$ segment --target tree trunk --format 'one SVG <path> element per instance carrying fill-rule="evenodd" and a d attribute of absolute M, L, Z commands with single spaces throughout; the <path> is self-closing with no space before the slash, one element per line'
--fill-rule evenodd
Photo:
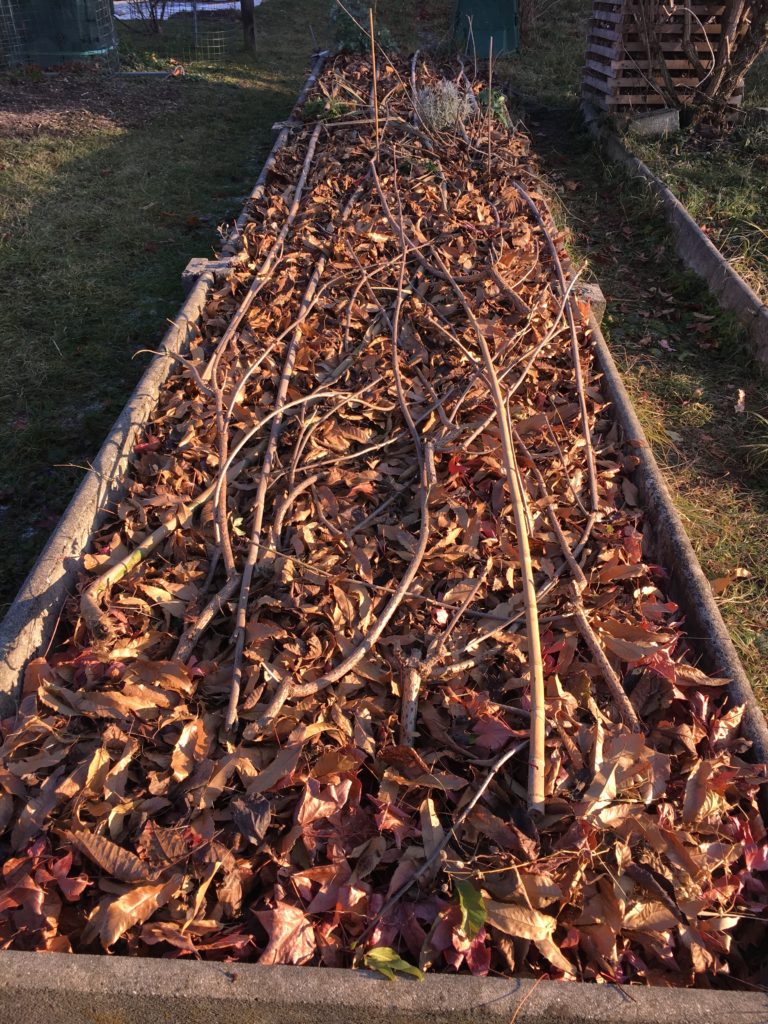
<path fill-rule="evenodd" d="M 253 0 L 240 0 L 241 19 L 245 45 L 250 51 L 255 51 L 256 45 L 254 18 L 254 4 Z"/>
<path fill-rule="evenodd" d="M 714 71 L 704 87 L 704 94 L 721 105 L 725 105 L 746 74 L 755 62 L 768 47 L 768 0 L 729 0 L 722 35 L 716 56 Z"/>

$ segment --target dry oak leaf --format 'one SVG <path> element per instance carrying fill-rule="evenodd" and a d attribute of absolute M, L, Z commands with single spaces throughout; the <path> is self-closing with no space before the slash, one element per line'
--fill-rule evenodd
<path fill-rule="evenodd" d="M 277 902 L 275 909 L 257 912 L 257 917 L 269 936 L 268 944 L 257 962 L 261 964 L 302 964 L 314 955 L 316 945 L 312 926 L 304 910 L 286 903 Z"/>

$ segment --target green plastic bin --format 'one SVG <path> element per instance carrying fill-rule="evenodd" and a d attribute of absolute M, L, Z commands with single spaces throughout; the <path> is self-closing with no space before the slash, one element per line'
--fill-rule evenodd
<path fill-rule="evenodd" d="M 504 53 L 517 52 L 519 45 L 519 25 L 517 0 L 458 0 L 456 9 L 454 35 L 457 44 L 469 54 L 475 53 L 480 58 L 488 59 L 492 38 L 494 56 Z"/>
<path fill-rule="evenodd" d="M 111 0 L 0 0 L 0 65 L 10 66 L 27 63 L 47 68 L 78 62 L 98 61 L 106 67 L 116 66 L 118 62 L 116 36 L 113 21 Z"/>

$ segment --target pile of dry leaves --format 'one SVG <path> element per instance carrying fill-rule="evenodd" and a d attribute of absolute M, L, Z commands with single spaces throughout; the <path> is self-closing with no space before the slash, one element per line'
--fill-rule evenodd
<path fill-rule="evenodd" d="M 3 889 L 0 893 L 0 940 L 5 947 L 345 966 L 367 963 L 388 973 L 419 968 L 672 985 L 758 983 L 766 912 L 768 847 L 755 796 L 767 777 L 738 733 L 743 709 L 727 705 L 723 680 L 709 678 L 690 662 L 676 607 L 665 595 L 663 569 L 643 562 L 641 514 L 630 475 L 636 463 L 607 412 L 592 365 L 589 334 L 521 132 L 506 129 L 500 97 L 458 74 L 452 91 L 426 65 L 379 62 L 374 109 L 370 59 L 332 63 L 253 209 L 241 258 L 209 299 L 199 336 L 166 383 L 151 429 L 136 448 L 127 494 L 97 542 L 56 653 L 29 666 L 19 716 L 5 725 L 0 772 Z M 433 87 L 458 96 L 455 123 L 436 127 L 412 99 Z"/>

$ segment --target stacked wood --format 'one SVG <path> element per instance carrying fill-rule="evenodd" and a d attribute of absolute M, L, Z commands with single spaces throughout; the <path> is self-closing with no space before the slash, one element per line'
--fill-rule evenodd
<path fill-rule="evenodd" d="M 693 100 L 698 89 L 704 84 L 714 63 L 726 9 L 724 4 L 702 3 L 691 6 L 659 4 L 653 0 L 594 0 L 588 35 L 582 95 L 599 108 L 618 114 L 635 113 L 662 107 L 685 105 Z M 743 83 L 730 97 L 731 105 L 740 106 L 743 97 Z"/>

